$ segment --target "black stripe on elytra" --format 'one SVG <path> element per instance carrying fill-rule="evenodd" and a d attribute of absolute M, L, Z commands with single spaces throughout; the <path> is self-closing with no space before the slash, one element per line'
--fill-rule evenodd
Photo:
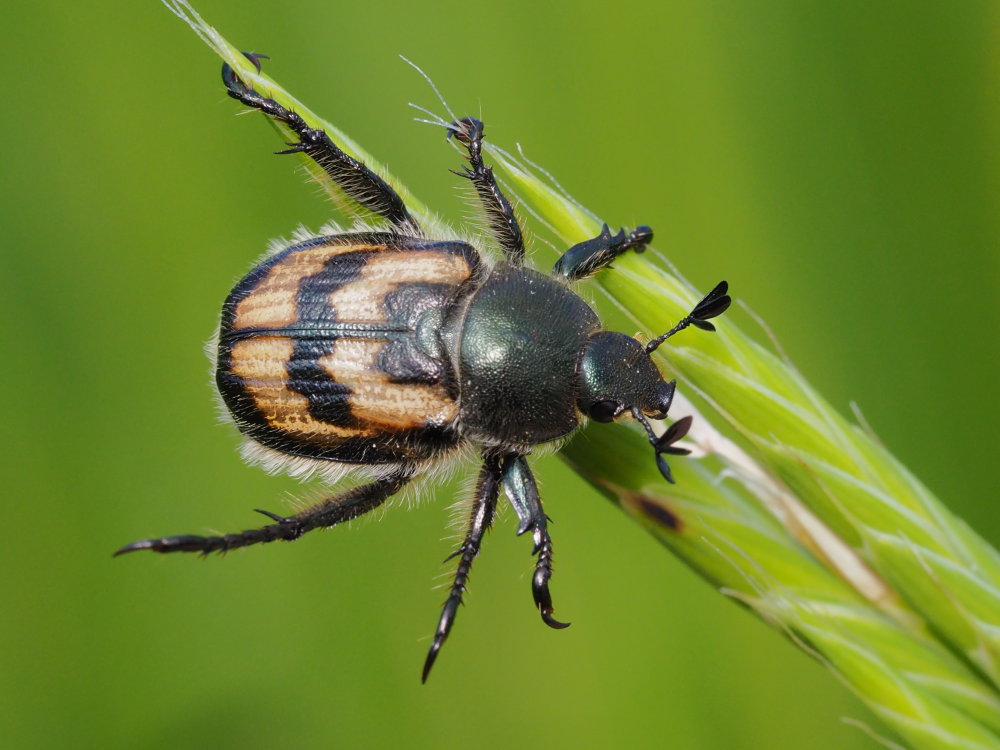
<path fill-rule="evenodd" d="M 296 338 L 292 357 L 287 366 L 290 389 L 308 398 L 310 415 L 316 419 L 339 427 L 356 428 L 362 425 L 351 409 L 350 387 L 337 381 L 320 363 L 321 358 L 333 353 L 338 344 L 337 340 Z M 337 321 L 337 311 L 330 307 L 330 295 L 360 279 L 363 270 L 376 251 L 359 250 L 332 257 L 321 271 L 301 281 L 297 298 L 298 326 L 323 328 L 353 321 Z M 395 383 L 439 384 L 450 375 L 450 366 L 446 365 L 436 335 L 404 336 L 387 342 L 374 364 Z M 436 331 L 443 316 L 432 311 L 443 310 L 450 302 L 455 290 L 454 284 L 409 282 L 393 289 L 389 281 L 390 291 L 381 299 L 389 328 L 416 331 L 422 317 L 429 314 L 434 316 Z M 478 266 L 478 257 L 473 248 L 463 243 L 436 243 L 415 243 L 405 248 L 408 252 L 433 252 L 459 255 L 470 266 Z M 403 250 L 397 243 L 392 250 Z"/>
<path fill-rule="evenodd" d="M 216 383 L 221 396 L 243 430 L 259 441 L 279 450 L 284 450 L 268 438 L 280 433 L 271 426 L 266 417 L 259 409 L 254 398 L 248 391 L 242 378 L 232 372 L 232 345 L 243 337 L 233 326 L 239 304 L 254 292 L 257 287 L 268 275 L 273 268 L 295 253 L 324 246 L 362 245 L 385 245 L 390 238 L 398 239 L 387 233 L 365 233 L 352 235 L 337 235 L 312 238 L 296 244 L 265 259 L 236 284 L 223 304 L 217 353 Z"/>
<path fill-rule="evenodd" d="M 238 304 L 253 292 L 257 285 L 265 278 L 272 268 L 294 253 L 323 246 L 348 246 L 352 245 L 382 247 L 391 251 L 424 251 L 431 250 L 461 257 L 468 265 L 474 278 L 478 278 L 481 262 L 476 249 L 466 243 L 455 241 L 430 241 L 423 239 L 401 236 L 386 232 L 363 232 L 315 237 L 293 245 L 263 260 L 234 286 L 223 305 L 221 327 L 223 334 L 232 328 Z"/>
<path fill-rule="evenodd" d="M 288 377 L 288 389 L 307 397 L 309 414 L 315 419 L 329 424 L 347 428 L 356 428 L 360 424 L 350 408 L 351 387 L 335 380 L 320 363 L 320 359 L 333 353 L 337 339 L 296 337 L 292 356 L 286 365 Z M 372 255 L 372 251 L 358 251 L 330 257 L 320 272 L 301 280 L 296 298 L 298 326 L 305 328 L 329 326 L 336 323 L 336 312 L 329 304 L 331 294 L 359 280 L 362 271 Z"/>
<path fill-rule="evenodd" d="M 330 237 L 316 237 L 294 245 L 266 258 L 256 266 L 233 287 L 223 305 L 220 327 L 220 332 L 223 337 L 233 328 L 237 308 L 240 303 L 253 292 L 258 285 L 269 273 L 274 266 L 279 264 L 290 255 L 300 251 L 310 249 L 321 246 L 346 243 L 333 241 L 341 239 L 337 236 Z"/>

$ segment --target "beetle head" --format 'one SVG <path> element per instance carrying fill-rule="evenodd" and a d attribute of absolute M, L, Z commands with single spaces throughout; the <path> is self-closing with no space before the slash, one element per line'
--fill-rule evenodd
<path fill-rule="evenodd" d="M 623 415 L 631 415 L 634 409 L 653 419 L 665 419 L 673 397 L 675 383 L 665 381 L 643 346 L 635 339 L 623 334 L 609 331 L 599 331 L 588 339 L 577 369 L 577 405 L 584 414 L 595 421 L 610 422 Z"/>
<path fill-rule="evenodd" d="M 687 434 L 692 422 L 691 416 L 683 417 L 657 436 L 648 419 L 662 420 L 666 418 L 674 395 L 675 381 L 665 381 L 651 359 L 649 350 L 636 340 L 623 334 L 605 331 L 600 331 L 590 337 L 585 347 L 577 369 L 577 404 L 581 411 L 595 421 L 611 422 L 620 417 L 630 415 L 642 425 L 653 448 L 658 469 L 668 482 L 675 481 L 664 455 L 685 455 L 688 449 L 674 445 Z"/>

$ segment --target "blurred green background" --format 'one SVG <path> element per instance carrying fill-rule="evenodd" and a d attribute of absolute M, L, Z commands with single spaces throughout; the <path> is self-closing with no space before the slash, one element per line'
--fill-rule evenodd
<path fill-rule="evenodd" d="M 259 523 L 251 508 L 283 509 L 283 496 L 316 492 L 240 464 L 234 430 L 217 424 L 203 348 L 228 289 L 273 238 L 329 218 L 329 205 L 275 151 L 275 136 L 259 116 L 240 117 L 219 83 L 217 60 L 189 29 L 154 0 L 88 4 L 43 1 L 4 8 L 0 289 L 3 345 L 5 537 L 0 548 L 0 747 L 11 748 L 478 747 L 873 748 L 876 742 L 840 717 L 879 725 L 833 677 L 756 619 L 709 588 L 552 457 L 535 462 L 549 513 L 555 518 L 557 614 L 575 623 L 563 633 L 544 628 L 530 602 L 530 541 L 515 538 L 512 513 L 502 518 L 476 566 L 471 593 L 428 686 L 418 676 L 443 595 L 449 507 L 462 479 L 441 488 L 436 500 L 299 541 L 212 558 L 110 557 L 120 544 L 150 535 L 236 529 Z M 456 222 L 467 213 L 448 169 L 458 164 L 438 131 L 412 122 L 407 100 L 439 109 L 428 87 L 396 55 L 405 54 L 428 70 L 458 113 L 480 113 L 499 145 L 520 143 L 579 199 L 614 224 L 650 223 L 662 249 L 700 289 L 722 277 L 772 328 L 798 367 L 840 408 L 856 400 L 880 436 L 939 496 L 994 543 L 1000 542 L 995 451 L 1000 303 L 1000 6 L 993 2 L 564 2 L 426 3 L 199 0 L 197 8 L 236 45 L 273 55 L 268 71 L 383 160 L 421 197 Z"/>

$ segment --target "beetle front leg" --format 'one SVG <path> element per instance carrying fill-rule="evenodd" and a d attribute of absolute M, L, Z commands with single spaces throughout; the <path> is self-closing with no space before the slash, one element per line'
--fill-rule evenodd
<path fill-rule="evenodd" d="M 618 256 L 630 250 L 642 253 L 653 239 L 653 233 L 650 227 L 643 225 L 638 226 L 628 234 L 622 229 L 613 236 L 607 224 L 603 224 L 601 233 L 595 238 L 578 243 L 565 252 L 556 263 L 553 269 L 555 275 L 574 281 L 587 277 L 609 266 Z"/>
<path fill-rule="evenodd" d="M 492 450 L 484 456 L 484 463 L 477 482 L 474 501 L 466 538 L 457 551 L 447 558 L 460 557 L 448 598 L 443 607 L 431 646 L 425 661 L 421 681 L 426 682 L 437 655 L 449 634 L 466 588 L 473 561 L 479 553 L 483 537 L 492 524 L 499 494 L 503 457 Z"/>
<path fill-rule="evenodd" d="M 547 527 L 548 518 L 544 511 L 534 478 L 525 456 L 512 456 L 505 463 L 503 478 L 504 489 L 520 520 L 518 535 L 530 529 L 533 533 L 534 545 L 532 554 L 537 555 L 536 566 L 532 581 L 532 590 L 534 601 L 544 622 L 551 627 L 558 629 L 568 627 L 569 623 L 560 622 L 552 616 L 554 610 L 548 584 L 552 574 L 553 546 Z"/>

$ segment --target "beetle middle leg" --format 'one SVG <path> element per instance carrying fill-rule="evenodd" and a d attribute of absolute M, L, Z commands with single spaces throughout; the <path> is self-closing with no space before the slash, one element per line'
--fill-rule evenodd
<path fill-rule="evenodd" d="M 360 161 L 348 155 L 336 145 L 322 129 L 310 128 L 298 114 L 287 109 L 271 98 L 265 97 L 241 80 L 231 66 L 223 64 L 222 77 L 229 96 L 268 115 L 287 126 L 300 139 L 278 154 L 302 153 L 313 159 L 345 193 L 350 198 L 365 208 L 382 217 L 404 233 L 420 234 L 419 225 L 410 215 L 401 197 L 392 187 Z M 244 54 L 259 67 L 259 55 Z"/>
<path fill-rule="evenodd" d="M 425 661 L 421 681 L 426 681 L 441 648 L 449 634 L 466 588 L 473 561 L 479 553 L 483 537 L 493 523 L 503 472 L 503 455 L 495 451 L 488 451 L 484 456 L 484 462 L 477 481 L 473 506 L 466 537 L 459 549 L 448 558 L 460 557 L 448 598 L 443 607 L 431 646 Z"/>
<path fill-rule="evenodd" d="M 468 153 L 469 165 L 453 173 L 471 180 L 485 212 L 490 230 L 502 249 L 508 261 L 519 266 L 523 261 L 525 250 L 522 232 L 511 203 L 500 189 L 494 177 L 492 167 L 485 165 L 482 158 L 482 148 L 484 125 L 480 120 L 472 117 L 465 117 L 452 124 L 448 132 L 448 137 L 453 137 L 465 147 Z"/>
<path fill-rule="evenodd" d="M 555 275 L 574 281 L 590 276 L 607 267 L 620 255 L 630 250 L 642 253 L 653 239 L 652 228 L 641 224 L 626 235 L 624 228 L 613 236 L 605 223 L 598 237 L 578 243 L 565 252 L 557 261 L 553 269 Z"/>
<path fill-rule="evenodd" d="M 535 481 L 524 455 L 510 456 L 504 465 L 503 484 L 505 491 L 519 518 L 518 535 L 531 529 L 534 541 L 533 554 L 537 555 L 536 566 L 532 581 L 532 590 L 534 601 L 544 622 L 551 627 L 558 629 L 567 627 L 569 623 L 560 622 L 553 617 L 553 605 L 548 586 L 552 573 L 553 545 L 547 528 L 548 518 L 544 511 Z"/>
<path fill-rule="evenodd" d="M 387 476 L 369 483 L 361 485 L 322 501 L 293 516 L 285 517 L 266 511 L 257 510 L 276 522 L 262 527 L 224 535 L 214 536 L 179 535 L 170 537 L 141 540 L 122 547 L 114 556 L 145 549 L 160 553 L 181 552 L 198 552 L 204 554 L 227 551 L 260 543 L 266 543 L 278 540 L 291 541 L 314 529 L 328 527 L 356 518 L 378 507 L 390 497 L 400 491 L 412 478 L 414 471 L 411 466 L 404 466 Z"/>

